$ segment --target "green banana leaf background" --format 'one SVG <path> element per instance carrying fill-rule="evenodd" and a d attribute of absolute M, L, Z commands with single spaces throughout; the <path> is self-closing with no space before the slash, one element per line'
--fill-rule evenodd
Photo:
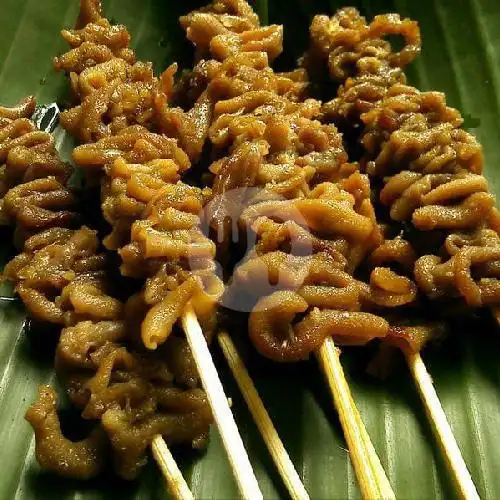
<path fill-rule="evenodd" d="M 500 3 L 496 0 L 345 0 L 359 7 L 366 16 L 395 10 L 419 21 L 423 35 L 423 53 L 409 70 L 411 82 L 424 90 L 434 89 L 446 92 L 449 103 L 462 111 L 467 125 L 484 145 L 490 189 L 500 196 Z M 138 479 L 131 483 L 118 480 L 111 474 L 89 482 L 66 480 L 40 470 L 34 457 L 33 433 L 23 417 L 27 407 L 36 398 L 38 384 L 53 381 L 52 359 L 55 340 L 50 334 L 26 327 L 24 310 L 19 303 L 2 301 L 0 305 L 0 499 L 160 499 L 168 497 L 163 480 L 152 458 Z M 500 498 L 500 329 L 484 315 L 453 327 L 453 334 L 440 344 L 429 348 L 424 357 L 455 435 L 482 498 Z M 319 369 L 314 361 L 283 367 L 265 361 L 248 348 L 245 352 L 251 374 L 312 499 L 360 498 L 359 491 L 342 432 Z M 356 402 L 398 499 L 453 498 L 455 494 L 417 394 L 402 360 L 393 377 L 385 383 L 371 378 L 364 372 L 371 350 L 360 348 L 344 352 L 342 359 Z M 53 72 L 52 57 L 66 50 L 58 31 L 74 24 L 78 9 L 78 0 L 0 0 L 0 103 L 12 104 L 27 94 L 35 94 L 41 104 L 55 101 L 64 104 L 67 88 L 66 78 Z M 189 0 L 104 0 L 106 16 L 129 27 L 139 58 L 153 61 L 157 72 L 174 60 L 186 68 L 191 62 L 191 51 L 176 18 L 198 4 Z M 285 53 L 278 61 L 279 66 L 290 67 L 306 47 L 309 19 L 317 12 L 331 13 L 346 3 L 308 0 L 259 0 L 254 4 L 263 21 L 285 24 Z M 207 452 L 176 454 L 196 498 L 234 498 L 239 496 L 217 433 L 214 429 Z M 286 493 L 226 366 L 214 345 L 214 353 L 227 393 L 233 400 L 233 410 L 265 498 L 288 498 Z M 4 263 L 13 252 L 8 231 L 0 231 L 0 262 Z M 69 155 L 72 142 L 59 130 L 56 135 L 63 153 Z M 1 296 L 12 292 L 2 284 Z"/>

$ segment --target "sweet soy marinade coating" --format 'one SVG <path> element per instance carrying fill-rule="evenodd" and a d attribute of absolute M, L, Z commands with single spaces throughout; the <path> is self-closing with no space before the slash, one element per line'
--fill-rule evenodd
<path fill-rule="evenodd" d="M 213 185 L 213 206 L 209 205 L 209 213 L 223 247 L 231 228 L 227 226 L 227 216 L 239 218 L 240 226 L 256 235 L 256 243 L 235 270 L 229 289 L 234 296 L 242 291 L 253 299 L 255 305 L 249 317 L 249 336 L 259 352 L 276 361 L 295 361 L 304 359 L 322 344 L 326 336 L 332 336 L 341 344 L 363 344 L 375 338 L 383 338 L 390 334 L 389 324 L 385 319 L 371 311 L 380 307 L 396 307 L 414 301 L 417 289 L 412 281 L 382 266 L 372 270 L 369 284 L 353 278 L 353 273 L 368 251 L 378 245 L 382 237 L 371 204 L 368 177 L 359 173 L 357 164 L 350 164 L 336 126 L 320 123 L 322 102 L 308 97 L 309 78 L 303 68 L 287 73 L 275 73 L 268 64 L 281 52 L 282 26 L 261 27 L 246 2 L 217 2 L 181 18 L 181 22 L 201 59 L 192 74 L 194 89 L 201 87 L 215 100 L 214 115 L 208 134 L 215 159 L 210 168 L 215 177 Z M 231 194 L 234 189 L 239 189 L 236 202 L 241 205 L 239 211 Z"/>
<path fill-rule="evenodd" d="M 213 418 L 204 392 L 198 388 L 198 377 L 186 340 L 173 334 L 157 352 L 144 349 L 141 333 L 141 319 L 150 311 L 144 305 L 141 293 L 124 303 L 108 293 L 109 283 L 116 278 L 96 232 L 80 224 L 82 217 L 78 210 L 79 196 L 68 184 L 74 169 L 59 159 L 51 135 L 38 130 L 28 118 L 35 107 L 34 99 L 27 99 L 16 108 L 0 108 L 0 146 L 3 164 L 1 172 L 2 222 L 14 225 L 17 244 L 23 251 L 4 268 L 3 278 L 13 282 L 31 317 L 38 321 L 56 325 L 62 329 L 56 353 L 56 370 L 73 404 L 82 410 L 82 417 L 96 423 L 87 439 L 75 442 L 65 438 L 62 433 L 57 412 L 55 391 L 49 386 L 41 387 L 39 400 L 28 410 L 26 417 L 35 429 L 37 459 L 42 466 L 66 476 L 88 478 L 100 473 L 111 457 L 118 475 L 133 479 L 146 460 L 146 448 L 155 434 L 162 434 L 169 443 L 189 443 L 196 448 L 204 445 Z M 147 111 L 138 118 L 131 114 L 113 132 L 125 131 L 116 137 L 112 147 L 95 150 L 108 157 L 118 157 L 125 170 L 129 161 L 153 157 L 173 179 L 177 172 L 188 166 L 189 160 L 174 140 L 150 133 L 147 129 L 132 124 L 144 118 L 152 124 L 152 116 Z M 112 27 L 101 19 L 90 35 L 118 44 L 117 38 L 128 37 L 123 27 Z M 194 286 L 191 292 L 202 319 L 213 306 L 213 302 Z M 97 14 L 95 3 L 83 2 L 80 23 Z M 156 187 L 154 181 L 163 177 L 155 174 L 143 184 L 143 193 Z M 178 285 L 165 279 L 161 286 L 150 288 L 151 294 Z M 183 203 L 199 203 L 200 194 L 196 193 Z M 115 48 L 126 57 L 132 57 L 131 51 Z M 89 58 L 98 56 L 87 44 Z M 139 95 L 147 102 L 145 91 L 142 87 Z M 172 311 L 160 312 L 166 320 Z M 152 213 L 162 207 L 147 207 Z M 180 274 L 179 266 L 172 263 L 172 267 Z M 67 113 L 62 121 L 67 125 Z"/>
<path fill-rule="evenodd" d="M 112 455 L 117 472 L 124 477 L 133 477 L 144 462 L 146 445 L 153 435 L 160 432 L 173 442 L 186 441 L 201 445 L 206 437 L 211 420 L 211 413 L 203 391 L 197 388 L 197 374 L 186 343 L 180 337 L 173 337 L 165 351 L 153 355 L 140 348 L 139 336 L 130 307 L 109 294 L 110 273 L 108 256 L 103 252 L 96 231 L 81 225 L 78 194 L 67 185 L 74 169 L 59 158 L 51 135 L 38 129 L 29 118 L 36 104 L 31 97 L 15 108 L 1 108 L 0 146 L 2 153 L 2 223 L 14 226 L 17 243 L 23 250 L 4 267 L 3 278 L 12 281 L 31 318 L 62 329 L 56 352 L 56 371 L 72 402 L 82 410 L 82 416 L 95 422 L 94 431 L 85 439 L 74 443 L 62 435 L 56 405 L 56 392 L 49 386 L 40 387 L 40 398 L 28 411 L 26 417 L 35 429 L 37 459 L 43 467 L 67 476 L 87 478 L 98 474 Z"/>
<path fill-rule="evenodd" d="M 340 10 L 331 18 L 325 15 L 315 16 L 310 27 L 310 46 L 299 64 L 307 69 L 322 96 L 329 96 L 335 88 L 332 81 L 346 84 L 338 86 L 338 97 L 323 105 L 321 120 L 326 123 L 334 122 L 344 134 L 344 142 L 355 159 L 359 157 L 360 134 L 363 129 L 362 116 L 383 93 L 386 88 L 396 82 L 405 87 L 406 79 L 403 69 L 420 53 L 420 31 L 417 23 L 407 19 L 402 20 L 398 14 L 376 15 L 369 28 L 356 9 L 348 7 Z M 364 262 L 364 267 L 385 265 L 414 280 L 413 269 L 418 255 L 410 242 L 401 236 L 402 228 L 394 224 L 379 204 L 380 178 L 372 175 L 370 170 L 366 168 L 366 158 L 361 154 L 360 162 L 361 170 L 369 175 L 372 193 L 371 197 L 375 204 L 379 226 L 384 237 Z M 386 343 L 396 345 L 407 352 L 418 352 L 429 339 L 441 333 L 444 328 L 442 322 L 422 317 L 418 296 L 412 306 L 400 311 L 383 309 L 379 311 L 391 322 L 391 332 Z M 385 40 L 386 36 L 398 36 L 404 39 L 403 48 L 398 52 L 393 50 L 391 44 Z M 359 76 L 354 84 L 353 72 Z"/>
<path fill-rule="evenodd" d="M 361 164 L 375 186 L 377 203 L 387 215 L 391 226 L 404 230 L 404 236 L 388 241 L 386 250 L 392 245 L 396 262 L 399 249 L 408 249 L 409 241 L 413 246 L 415 259 L 412 271 L 420 290 L 432 300 L 458 300 L 470 307 L 497 306 L 500 300 L 499 263 L 500 252 L 499 217 L 494 198 L 482 173 L 484 160 L 481 146 L 474 137 L 462 128 L 463 120 L 458 110 L 447 106 L 444 94 L 437 92 L 422 92 L 407 84 L 403 69 L 420 51 L 420 36 L 416 22 L 395 15 L 377 16 L 369 25 L 353 7 L 339 10 L 334 17 L 316 16 L 311 25 L 311 48 L 304 62 L 328 68 L 331 79 L 340 84 L 336 97 L 323 108 L 325 121 L 338 122 L 362 149 Z M 399 52 L 394 52 L 389 42 L 383 38 L 388 35 L 398 35 L 404 38 L 406 46 Z M 433 248 L 419 243 L 418 232 L 429 233 Z"/>

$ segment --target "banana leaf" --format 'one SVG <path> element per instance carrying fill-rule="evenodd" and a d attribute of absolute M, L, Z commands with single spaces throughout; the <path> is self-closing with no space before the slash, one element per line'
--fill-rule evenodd
<path fill-rule="evenodd" d="M 421 88 L 445 91 L 450 104 L 461 109 L 467 125 L 485 146 L 486 172 L 492 191 L 500 195 L 500 71 L 500 3 L 496 0 L 351 0 L 367 16 L 394 10 L 419 21 L 423 35 L 423 53 L 410 69 L 410 81 Z M 77 498 L 84 500 L 110 498 L 131 499 L 168 498 L 163 480 L 152 459 L 136 481 L 124 483 L 110 474 L 88 482 L 63 479 L 42 471 L 35 461 L 33 433 L 22 415 L 35 398 L 38 384 L 53 381 L 54 335 L 29 326 L 22 306 L 16 301 L 0 301 L 0 499 Z M 458 324 L 449 338 L 428 350 L 424 357 L 453 430 L 482 498 L 500 497 L 500 363 L 500 331 L 486 315 Z M 248 366 L 272 418 L 312 498 L 360 498 L 359 492 L 340 426 L 318 367 L 313 361 L 289 366 L 277 366 L 257 356 L 250 348 L 244 348 Z M 353 394 L 398 499 L 453 498 L 455 494 L 417 394 L 403 362 L 396 369 L 396 376 L 383 383 L 366 375 L 364 369 L 372 352 L 360 348 L 346 351 L 342 357 Z M 66 79 L 52 70 L 52 57 L 66 49 L 58 31 L 73 24 L 79 7 L 76 0 L 1 0 L 0 75 L 0 103 L 12 104 L 25 95 L 35 94 L 41 104 L 56 101 L 64 105 L 68 89 Z M 157 72 L 174 60 L 188 67 L 193 54 L 178 25 L 177 18 L 198 4 L 189 0 L 111 0 L 103 2 L 108 17 L 129 27 L 139 57 L 153 61 Z M 306 46 L 308 23 L 314 13 L 332 13 L 343 4 L 330 0 L 257 0 L 255 5 L 263 20 L 285 25 L 285 55 L 278 60 L 279 67 L 291 67 Z M 235 498 L 238 494 L 220 441 L 214 429 L 207 452 L 174 451 L 196 498 Z M 227 394 L 232 398 L 234 413 L 265 498 L 284 498 L 288 497 L 227 368 L 214 345 L 214 353 Z M 0 263 L 4 263 L 13 252 L 9 230 L 0 230 Z M 65 156 L 70 155 L 71 141 L 59 130 L 56 137 Z M 1 296 L 8 296 L 12 290 L 2 284 Z"/>

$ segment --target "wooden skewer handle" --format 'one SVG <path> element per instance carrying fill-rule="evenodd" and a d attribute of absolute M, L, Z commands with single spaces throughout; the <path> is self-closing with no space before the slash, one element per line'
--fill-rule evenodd
<path fill-rule="evenodd" d="M 188 304 L 182 318 L 182 324 L 198 370 L 199 374 L 213 413 L 215 421 L 241 494 L 246 500 L 261 500 L 263 497 L 234 419 L 207 344 L 204 336 L 192 306 Z"/>
<path fill-rule="evenodd" d="M 176 462 L 162 436 L 156 435 L 151 444 L 153 455 L 166 480 L 169 491 L 172 496 L 175 500 L 194 500 L 193 495 L 179 469 Z"/>
<path fill-rule="evenodd" d="M 309 496 L 280 438 L 249 374 L 233 342 L 227 332 L 220 332 L 218 336 L 218 341 L 221 348 L 238 385 L 256 424 L 264 440 L 286 486 L 291 496 L 294 500 L 308 500 Z"/>
<path fill-rule="evenodd" d="M 442 450 L 448 468 L 452 476 L 460 497 L 466 499 L 478 499 L 480 498 L 461 453 L 436 392 L 431 378 L 419 353 L 406 355 L 410 371 L 415 382 L 419 393 L 424 405 L 435 435 Z"/>
<path fill-rule="evenodd" d="M 316 354 L 323 372 L 327 380 L 339 417 L 350 452 L 352 460 L 363 498 L 368 499 L 394 499 L 395 496 L 373 447 L 360 416 L 355 405 L 341 365 L 339 351 L 331 338 L 327 338 Z M 370 447 L 366 446 L 366 442 L 370 442 Z"/>
<path fill-rule="evenodd" d="M 395 499 L 395 495 L 389 482 L 389 481 L 378 456 L 357 408 L 354 403 L 353 410 L 356 416 L 359 431 L 362 439 L 371 465 L 380 487 L 384 499 Z"/>

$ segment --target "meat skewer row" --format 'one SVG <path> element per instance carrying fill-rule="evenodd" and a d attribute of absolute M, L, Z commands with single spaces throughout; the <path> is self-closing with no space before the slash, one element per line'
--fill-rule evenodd
<path fill-rule="evenodd" d="M 498 304 L 496 293 L 498 286 L 495 270 L 498 246 L 498 213 L 482 173 L 483 165 L 482 150 L 476 139 L 461 128 L 463 121 L 458 111 L 446 105 L 444 95 L 438 92 L 421 92 L 407 84 L 403 69 L 420 51 L 420 34 L 416 23 L 393 14 L 375 17 L 369 25 L 355 9 L 342 9 L 333 17 L 317 16 L 311 25 L 312 47 L 305 61 L 327 61 L 330 75 L 340 85 L 336 98 L 324 107 L 325 117 L 345 127 L 363 151 L 362 164 L 375 186 L 376 201 L 389 211 L 389 223 L 396 227 L 408 222 L 416 231 L 431 231 L 438 238 L 433 248 L 443 247 L 440 255 L 431 254 L 414 240 L 417 259 L 413 271 L 420 289 L 431 299 L 447 296 L 462 297 L 469 307 Z M 462 495 L 468 498 L 479 498 L 418 351 L 405 349 L 409 366 L 428 411 L 458 488 Z M 406 43 L 402 51 L 394 52 L 389 42 L 382 38 L 387 35 L 400 35 Z M 442 257 L 450 259 L 442 264 Z"/>
<path fill-rule="evenodd" d="M 337 217 L 335 200 L 330 204 L 326 194 L 324 198 L 315 198 L 315 192 L 302 204 L 298 201 L 299 210 L 293 206 L 294 199 L 283 202 L 265 202 L 249 207 L 242 215 L 242 220 L 253 228 L 258 236 L 257 250 L 241 265 L 236 269 L 232 286 L 233 292 L 239 288 L 252 291 L 260 299 L 252 310 L 249 320 L 249 331 L 251 339 L 261 353 L 278 361 L 305 359 L 310 351 L 317 350 L 323 366 L 328 365 L 332 370 L 337 362 L 336 378 L 343 374 L 337 370 L 342 367 L 335 358 L 335 347 L 329 336 L 333 334 L 338 343 L 365 343 L 373 337 L 383 337 L 389 333 L 386 321 L 368 312 L 355 312 L 361 306 L 358 302 L 359 286 L 343 268 L 342 264 L 327 253 L 321 251 L 310 256 L 288 254 L 298 233 L 306 233 L 300 237 L 307 238 L 307 228 L 314 225 L 307 215 L 307 205 L 316 221 L 323 219 L 319 233 L 326 229 Z M 352 401 L 341 400 L 349 395 L 345 383 L 336 379 L 333 386 L 334 394 L 349 445 L 354 449 L 353 436 L 349 434 L 353 421 L 363 430 Z M 378 497 L 388 497 L 390 489 L 387 484 L 377 483 L 376 477 L 362 476 L 361 486 L 364 496 L 369 497 L 375 490 Z M 279 283 L 281 290 L 273 291 L 273 286 L 269 287 L 269 277 Z M 331 241 L 335 229 L 322 233 Z M 363 454 L 369 448 L 363 443 Z M 294 323 L 297 315 L 304 318 Z M 359 469 L 362 465 L 356 462 L 355 467 Z M 309 234 L 310 241 L 316 236 Z M 275 223 L 279 217 L 283 222 Z M 317 349 L 321 345 L 325 345 L 324 349 Z M 297 218 L 293 220 L 294 211 Z"/>
<path fill-rule="evenodd" d="M 32 319 L 62 329 L 56 353 L 56 370 L 74 404 L 81 409 L 83 418 L 94 422 L 94 429 L 87 438 L 76 442 L 67 439 L 61 431 L 56 405 L 56 392 L 49 386 L 41 387 L 38 401 L 28 410 L 26 417 L 35 430 L 37 459 L 42 466 L 66 476 L 86 478 L 99 474 L 111 454 L 116 471 L 125 478 L 133 478 L 145 461 L 146 446 L 155 434 L 164 435 L 169 442 L 192 442 L 197 448 L 205 442 L 212 417 L 205 395 L 197 386 L 198 382 L 195 367 L 184 340 L 176 336 L 166 348 L 168 363 L 157 356 L 147 355 L 134 338 L 138 336 L 126 311 L 131 309 L 108 293 L 110 279 L 108 258 L 102 251 L 96 233 L 84 226 L 73 229 L 58 226 L 58 222 L 78 220 L 76 214 L 70 218 L 51 217 L 48 209 L 63 209 L 63 204 L 50 203 L 51 199 L 34 190 L 32 179 L 43 180 L 52 174 L 62 172 L 57 179 L 69 194 L 72 207 L 76 198 L 67 184 L 73 169 L 59 159 L 50 134 L 39 131 L 29 119 L 34 107 L 34 99 L 28 98 L 15 108 L 1 108 L 2 126 L 2 149 L 5 161 L 2 172 L 4 220 L 17 225 L 18 234 L 32 233 L 24 242 L 22 252 L 11 260 L 4 269 L 3 278 L 13 282 Z M 8 202 L 27 183 L 34 193 L 17 204 L 19 211 L 12 214 Z M 44 215 L 30 218 L 20 218 L 19 213 Z M 48 221 L 47 225 L 31 224 L 33 220 Z"/>
<path fill-rule="evenodd" d="M 221 333 L 218 337 L 218 341 L 241 390 L 249 408 L 292 498 L 305 499 L 309 498 L 307 493 L 288 455 L 246 370 L 231 339 L 226 335 Z M 222 72 L 223 63 L 213 60 L 201 60 L 186 81 L 187 94 L 193 100 L 199 95 L 211 102 L 217 101 L 218 96 L 212 92 L 207 84 Z M 236 2 L 235 12 L 223 12 L 226 7 L 222 3 L 219 7 L 219 19 L 236 20 L 236 14 L 240 14 L 241 25 L 249 24 L 252 30 L 259 31 L 259 27 L 254 22 L 257 18 L 245 2 Z M 164 99 L 161 103 L 159 118 L 163 129 L 177 135 L 184 125 L 172 126 L 178 124 L 179 111 L 168 107 L 167 103 Z M 261 46 L 258 41 L 258 48 L 268 48 L 269 52 L 276 53 L 273 45 L 277 43 L 281 46 L 281 27 L 274 26 L 273 29 L 276 36 L 271 37 L 267 45 Z M 263 68 L 267 67 L 267 58 L 264 53 L 253 52 L 255 63 Z M 208 131 L 213 142 L 215 127 L 212 125 Z M 188 15 L 180 21 L 187 26 L 190 24 L 186 20 L 193 15 Z M 227 238 L 227 226 L 223 231 L 223 237 Z M 272 83 L 272 79 L 268 78 L 263 84 Z M 286 85 L 292 82 L 287 83 L 285 77 L 282 82 Z M 182 144 L 182 135 L 178 136 Z M 227 241 L 223 245 L 227 250 Z M 236 50 L 235 57 L 239 57 Z M 210 22 L 212 17 L 207 16 Z M 245 68 L 251 71 L 253 68 Z M 230 65 L 227 70 L 231 71 Z M 222 29 L 219 24 L 217 28 Z"/>
<path fill-rule="evenodd" d="M 121 272 L 124 276 L 148 280 L 142 299 L 151 307 L 162 301 L 165 295 L 189 281 L 178 295 L 184 299 L 180 311 L 197 289 L 190 275 L 190 258 L 196 265 L 194 274 L 207 280 L 212 276 L 214 244 L 199 231 L 199 215 L 205 194 L 202 190 L 181 182 L 180 177 L 192 166 L 189 157 L 174 139 L 159 133 L 155 101 L 167 98 L 170 91 L 169 83 L 174 67 L 168 69 L 160 81 L 152 75 L 152 84 L 139 93 L 148 105 L 147 121 L 138 111 L 141 107 L 116 93 L 112 93 L 113 99 L 101 107 L 89 104 L 92 99 L 101 100 L 108 95 L 105 91 L 116 79 L 124 88 L 135 83 L 130 73 L 122 73 L 119 77 L 108 71 L 107 63 L 125 63 L 129 72 L 133 66 L 130 61 L 135 61 L 128 46 L 130 38 L 124 26 L 113 26 L 102 16 L 100 2 L 93 0 L 82 1 L 79 22 L 81 29 L 62 32 L 73 49 L 56 59 L 56 67 L 69 73 L 76 99 L 81 103 L 65 112 L 62 123 L 67 130 L 87 143 L 75 149 L 73 155 L 74 161 L 88 172 L 103 173 L 101 194 L 103 214 L 113 230 L 104 240 L 107 249 L 117 250 L 122 259 Z M 96 143 L 90 134 L 85 134 L 86 125 L 71 118 L 78 108 L 85 105 L 88 100 L 89 110 L 83 116 L 94 115 L 101 133 Z M 142 338 L 147 348 L 154 348 L 166 338 L 178 318 L 173 317 L 171 325 L 160 332 L 150 332 Z M 212 310 L 206 316 L 212 317 L 220 285 L 215 276 L 207 288 L 213 288 Z M 101 124 L 110 122 L 121 111 L 127 115 L 116 120 L 114 128 L 103 128 Z M 104 63 L 88 55 L 97 52 L 107 54 Z M 122 32 L 120 50 L 116 49 L 113 36 Z M 78 89 L 88 88 L 88 94 L 82 94 Z"/>
<path fill-rule="evenodd" d="M 208 133 L 216 152 L 229 148 L 231 155 L 214 163 L 211 168 L 216 175 L 214 196 L 224 195 L 232 189 L 253 186 L 260 186 L 258 198 L 270 201 L 250 208 L 262 207 L 263 214 L 257 213 L 247 225 L 255 224 L 262 252 L 271 252 L 289 244 L 291 239 L 301 240 L 304 247 L 313 247 L 315 252 L 329 253 L 332 263 L 339 254 L 347 266 L 347 260 L 339 253 L 348 246 L 348 241 L 330 241 L 315 237 L 299 224 L 311 226 L 320 232 L 328 232 L 327 226 L 347 218 L 351 213 L 335 213 L 342 205 L 328 206 L 329 197 L 337 187 L 321 181 L 335 180 L 355 171 L 356 166 L 344 164 L 347 159 L 335 127 L 325 127 L 312 118 L 319 115 L 320 103 L 311 99 L 303 100 L 307 84 L 305 72 L 299 70 L 289 74 L 274 74 L 267 64 L 266 54 L 257 52 L 241 53 L 229 55 L 222 62 L 202 61 L 197 66 L 202 76 L 194 79 L 194 84 L 208 85 L 208 93 L 217 96 L 213 121 Z M 305 327 L 303 334 L 294 336 L 312 341 L 305 341 L 301 351 L 299 340 L 286 351 L 271 325 L 253 324 L 251 315 L 249 330 L 255 332 L 258 349 L 274 359 L 301 359 L 323 342 L 326 332 L 317 332 L 313 336 Z M 302 278 L 297 270 L 298 262 L 290 273 L 290 260 L 283 260 L 271 271 L 272 260 L 267 263 L 261 261 L 257 250 L 254 263 L 250 259 L 244 273 L 249 281 L 244 287 L 254 286 L 256 295 L 263 292 L 252 281 L 253 276 L 263 275 L 261 286 L 267 286 L 268 272 L 277 279 L 289 274 L 291 286 Z M 221 12 L 214 3 L 211 21 L 208 17 L 211 7 L 189 15 L 183 19 L 189 38 L 211 47 L 210 36 Z M 228 214 L 234 219 L 235 200 L 228 204 L 224 202 L 212 209 L 216 228 L 224 241 L 230 228 L 225 225 Z M 370 218 L 357 216 L 366 240 L 374 229 Z M 365 241 L 352 251 L 351 265 L 354 269 Z M 286 298 L 285 292 L 276 292 L 274 306 L 278 309 Z M 347 313 L 337 314 L 338 325 L 348 322 Z M 273 234 L 279 235 L 272 250 L 264 247 L 273 240 Z M 281 221 L 290 220 L 288 224 L 273 224 L 272 220 L 279 215 Z M 288 324 L 287 312 L 283 312 L 284 316 L 274 322 Z M 304 258 L 302 280 L 309 262 Z M 325 214 L 313 206 L 324 204 Z M 311 210 L 309 219 L 303 216 L 303 212 Z M 262 332 L 270 333 L 269 338 L 264 340 Z M 293 220 L 294 215 L 299 215 L 302 221 Z M 212 56 L 225 58 L 214 51 Z M 288 337 L 285 326 L 283 330 L 284 338 Z M 274 346 L 269 342 L 273 337 L 276 341 Z M 365 203 L 364 210 L 370 211 L 370 207 Z M 311 189 L 308 184 L 316 185 L 317 189 Z M 349 182 L 357 184 L 354 176 Z M 332 286 L 338 278 L 332 277 Z M 290 200 L 275 201 L 284 197 Z M 326 222 L 321 225 L 322 215 Z M 382 321 L 380 332 L 384 330 Z"/>
<path fill-rule="evenodd" d="M 302 215 L 313 231 L 326 232 L 333 224 L 341 231 L 352 227 L 354 233 L 375 247 L 381 233 L 374 225 L 374 214 L 368 198 L 370 191 L 367 179 L 359 174 L 357 165 L 348 163 L 341 136 L 334 126 L 321 124 L 318 120 L 321 103 L 313 99 L 305 99 L 307 76 L 302 69 L 288 74 L 275 74 L 267 64 L 267 54 L 256 52 L 243 52 L 229 57 L 222 62 L 212 61 L 197 65 L 212 68 L 205 75 L 208 80 L 208 94 L 217 96 L 213 122 L 207 132 L 216 152 L 229 149 L 230 154 L 217 159 L 210 168 L 215 176 L 212 199 L 216 207 L 229 212 L 232 207 L 222 205 L 216 197 L 229 192 L 233 187 L 256 188 L 248 189 L 242 204 L 251 206 L 239 216 L 248 225 L 259 219 L 255 226 L 259 236 L 278 228 L 272 224 L 272 211 L 280 208 L 290 221 L 287 228 L 290 232 L 277 237 L 273 244 L 268 236 L 260 243 L 264 252 L 267 245 L 275 244 L 276 251 L 292 231 L 304 237 L 304 246 L 313 245 L 316 253 L 322 251 L 335 259 L 343 258 L 345 267 L 354 268 L 363 258 L 363 251 L 358 247 L 351 249 L 347 241 L 338 241 L 309 237 L 306 230 L 300 231 L 300 226 L 295 219 Z M 313 204 L 307 198 L 333 201 L 336 197 L 346 205 L 334 206 L 325 221 L 314 219 Z M 193 33 L 194 28 L 186 21 L 202 14 L 205 21 L 211 8 L 215 17 L 222 15 L 221 3 L 180 18 L 186 24 L 189 38 L 204 39 L 203 32 Z M 221 228 L 224 236 L 223 213 L 219 215 L 209 204 L 208 211 L 217 230 Z M 348 203 L 362 208 L 353 221 L 339 214 L 351 214 Z M 299 204 L 300 209 L 294 214 L 291 201 Z M 205 29 L 210 36 L 210 30 L 200 22 L 197 30 Z"/>
<path fill-rule="evenodd" d="M 410 44 L 413 39 L 419 40 L 417 23 L 394 17 L 383 23 L 384 16 L 379 16 L 368 26 L 358 14 L 350 12 L 351 17 L 357 17 L 361 27 L 351 30 L 366 38 L 353 47 L 340 45 L 330 53 L 351 51 L 358 58 L 352 62 L 353 74 L 339 90 L 338 97 L 323 107 L 327 118 L 338 122 L 339 117 L 350 116 L 359 123 L 359 140 L 364 152 L 362 162 L 367 173 L 380 188 L 378 194 L 380 204 L 388 208 L 390 220 L 395 225 L 409 222 L 417 231 L 428 231 L 442 242 L 442 255 L 458 261 L 474 247 L 493 248 L 497 246 L 498 213 L 494 205 L 494 197 L 488 191 L 487 181 L 482 174 L 484 160 L 481 146 L 474 137 L 461 128 L 463 120 L 458 110 L 447 106 L 444 95 L 438 92 L 422 92 L 408 85 L 401 69 L 393 66 L 387 61 L 402 56 L 390 52 L 390 46 L 378 37 L 388 33 L 409 37 L 407 50 L 415 54 L 417 49 Z M 475 277 L 478 285 L 464 286 L 459 277 L 462 273 L 459 267 L 455 276 L 451 263 L 448 281 L 443 277 L 445 273 L 434 260 L 432 265 L 424 250 L 413 241 L 419 259 L 415 269 L 415 276 L 421 289 L 432 299 L 450 295 L 463 298 L 468 306 L 473 307 L 496 305 L 495 293 L 494 254 L 480 262 L 475 255 L 471 265 L 489 264 L 488 268 L 478 268 Z M 370 58 L 361 52 L 362 43 L 372 45 L 384 42 L 387 53 Z M 374 85 L 362 84 L 370 79 L 378 78 L 378 94 Z M 337 16 L 348 18 L 346 11 L 341 11 Z M 348 30 L 340 27 L 339 32 Z"/>
<path fill-rule="evenodd" d="M 187 337 L 195 356 L 196 363 L 242 495 L 246 498 L 260 498 L 261 494 L 209 353 L 205 337 L 200 335 L 199 318 L 209 339 L 214 326 L 216 303 L 223 286 L 216 275 L 213 260 L 214 244 L 198 230 L 203 191 L 179 181 L 180 173 L 190 167 L 190 159 L 177 145 L 177 138 L 193 160 L 199 156 L 204 138 L 204 124 L 211 112 L 211 104 L 203 95 L 187 115 L 180 110 L 172 110 L 174 123 L 178 118 L 194 124 L 194 135 L 190 127 L 180 130 L 181 135 L 173 139 L 157 133 L 165 131 L 156 125 L 157 103 L 167 101 L 175 65 L 168 69 L 159 81 L 153 77 L 148 79 L 147 89 L 141 84 L 139 101 L 135 100 L 135 73 L 138 65 L 130 55 L 127 36 L 121 36 L 119 51 L 112 40 L 114 33 L 127 31 L 122 27 L 113 27 L 102 17 L 100 2 L 83 2 L 79 29 L 62 33 L 74 49 L 56 60 L 56 67 L 70 73 L 75 96 L 82 103 L 66 112 L 62 125 L 85 142 L 98 142 L 80 147 L 73 153 L 77 164 L 87 167 L 105 167 L 102 192 L 104 216 L 114 229 L 104 242 L 109 249 L 117 249 L 122 259 L 122 275 L 147 280 L 143 291 L 134 298 L 137 307 L 144 310 L 141 329 L 143 344 L 150 349 L 155 349 L 166 340 L 175 324 L 182 318 Z M 106 54 L 103 63 L 87 55 L 95 52 Z M 88 130 L 87 113 L 93 114 L 94 118 L 90 134 Z M 83 14 L 90 3 L 93 7 L 91 17 Z M 96 106 L 96 99 L 104 102 L 106 106 Z M 126 71 L 116 71 L 110 67 L 123 67 Z M 135 104 L 129 108 L 129 99 Z"/>
<path fill-rule="evenodd" d="M 168 125 L 169 121 L 168 121 L 170 117 L 169 116 L 168 114 L 163 114 L 163 116 L 166 116 L 166 119 L 163 120 L 164 125 L 166 123 L 168 127 Z"/>

